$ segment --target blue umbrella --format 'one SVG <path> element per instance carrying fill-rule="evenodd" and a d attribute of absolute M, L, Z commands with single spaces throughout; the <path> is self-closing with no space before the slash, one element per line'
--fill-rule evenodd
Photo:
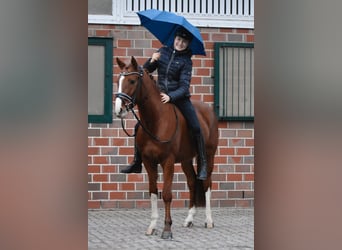
<path fill-rule="evenodd" d="M 172 46 L 174 39 L 176 29 L 181 26 L 191 33 L 193 37 L 189 46 L 189 47 L 194 55 L 206 55 L 205 51 L 202 37 L 198 29 L 190 23 L 183 17 L 171 12 L 157 10 L 155 9 L 151 9 L 137 12 L 141 22 L 141 25 L 147 29 L 163 44 L 168 46 Z"/>

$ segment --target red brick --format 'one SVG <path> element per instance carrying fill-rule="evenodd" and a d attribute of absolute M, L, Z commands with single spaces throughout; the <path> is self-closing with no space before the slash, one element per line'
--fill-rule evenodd
<path fill-rule="evenodd" d="M 248 146 L 254 147 L 254 139 L 245 139 L 245 145 Z"/>
<path fill-rule="evenodd" d="M 130 191 L 134 190 L 134 183 L 120 183 L 119 186 L 119 190 L 126 190 Z"/>
<path fill-rule="evenodd" d="M 192 86 L 196 84 L 202 84 L 202 78 L 198 76 L 193 76 L 191 80 L 191 86 Z M 191 91 L 192 93 L 194 92 L 192 91 Z"/>
<path fill-rule="evenodd" d="M 108 162 L 108 157 L 104 156 L 97 156 L 93 157 L 93 163 L 96 164 L 107 164 Z"/>
<path fill-rule="evenodd" d="M 206 67 L 213 68 L 214 66 L 214 60 L 212 59 L 207 59 L 209 60 L 204 60 L 204 67 Z"/>
<path fill-rule="evenodd" d="M 252 35 L 246 35 L 246 42 L 254 42 L 254 37 L 256 36 Z"/>
<path fill-rule="evenodd" d="M 121 200 L 125 200 L 126 198 L 126 192 L 110 192 L 110 200 L 116 200 L 120 199 Z"/>
<path fill-rule="evenodd" d="M 225 156 L 216 156 L 214 159 L 214 164 L 226 164 L 227 162 L 227 157 Z"/>
<path fill-rule="evenodd" d="M 219 183 L 217 182 L 212 182 L 212 185 L 211 189 L 214 190 L 219 190 Z"/>
<path fill-rule="evenodd" d="M 132 47 L 132 42 L 131 40 L 127 40 L 119 39 L 117 42 L 117 47 L 120 48 L 120 47 L 127 48 Z"/>
<path fill-rule="evenodd" d="M 130 182 L 143 182 L 144 179 L 142 174 L 129 174 L 127 177 L 127 181 Z"/>
<path fill-rule="evenodd" d="M 208 102 L 213 103 L 214 101 L 214 96 L 212 95 L 204 95 L 203 100 L 205 102 L 210 103 Z"/>
<path fill-rule="evenodd" d="M 219 200 L 219 207 L 236 207 L 236 203 L 235 200 Z"/>
<path fill-rule="evenodd" d="M 116 167 L 114 166 L 102 166 L 102 172 L 105 173 L 115 173 L 116 171 Z"/>
<path fill-rule="evenodd" d="M 118 201 L 118 208 L 127 208 L 127 209 L 131 208 L 135 208 L 135 201 Z"/>
<path fill-rule="evenodd" d="M 102 136 L 105 137 L 110 137 L 117 136 L 117 133 L 118 129 L 111 128 L 109 129 L 102 129 Z"/>
<path fill-rule="evenodd" d="M 251 188 L 251 184 L 252 183 L 243 181 L 241 182 L 236 182 L 235 185 L 237 190 L 250 190 Z"/>
<path fill-rule="evenodd" d="M 238 198 L 242 199 L 243 197 L 243 191 L 228 191 L 228 198 L 234 198 L 232 199 L 236 198 L 234 199 Z"/>
<path fill-rule="evenodd" d="M 252 137 L 253 135 L 253 131 L 249 129 L 250 130 L 239 130 L 237 131 L 238 137 Z"/>
<path fill-rule="evenodd" d="M 118 188 L 118 184 L 116 183 L 102 183 L 102 190 L 106 190 L 104 191 L 111 190 L 117 190 Z"/>
<path fill-rule="evenodd" d="M 231 139 L 230 141 L 230 145 L 228 146 L 242 146 L 244 141 L 242 139 L 238 138 L 239 139 Z"/>
<path fill-rule="evenodd" d="M 254 181 L 254 174 L 244 174 L 244 180 L 247 181 Z"/>
<path fill-rule="evenodd" d="M 236 172 L 250 172 L 250 166 L 248 165 L 237 165 L 236 168 Z"/>
<path fill-rule="evenodd" d="M 228 181 L 242 181 L 242 174 L 228 174 Z"/>
<path fill-rule="evenodd" d="M 88 147 L 88 155 L 98 155 L 99 153 L 99 148 L 97 147 Z"/>
<path fill-rule="evenodd" d="M 133 156 L 134 152 L 134 147 L 120 147 L 119 150 L 118 154 L 121 155 L 128 155 Z"/>
<path fill-rule="evenodd" d="M 171 207 L 174 208 L 185 208 L 186 206 L 185 204 L 185 200 L 173 200 L 171 204 Z"/>
<path fill-rule="evenodd" d="M 240 28 L 235 30 L 237 34 L 238 33 L 245 34 L 249 33 L 250 30 L 246 28 L 247 29 L 243 28 Z"/>
<path fill-rule="evenodd" d="M 252 201 L 250 200 L 237 200 L 236 202 L 236 206 L 239 207 L 245 207 L 245 208 L 253 206 L 252 205 Z"/>
<path fill-rule="evenodd" d="M 162 45 L 159 40 L 154 39 L 153 41 L 152 39 L 152 47 L 154 48 L 158 48 L 158 50 L 161 46 L 162 48 Z"/>
<path fill-rule="evenodd" d="M 240 157 L 230 157 L 230 159 L 231 159 L 233 163 L 241 163 L 242 158 Z"/>
<path fill-rule="evenodd" d="M 137 200 L 136 203 L 136 207 L 139 208 L 150 208 L 151 206 L 150 200 Z"/>
<path fill-rule="evenodd" d="M 200 68 L 196 70 L 195 69 L 195 73 L 200 76 L 210 76 L 210 69 L 208 68 Z"/>
<path fill-rule="evenodd" d="M 182 191 L 178 192 L 178 195 L 179 199 L 189 199 L 190 197 L 190 193 L 188 192 L 180 192 Z"/>
<path fill-rule="evenodd" d="M 243 128 L 243 123 L 241 122 L 229 122 L 228 124 L 229 128 L 239 129 Z"/>
<path fill-rule="evenodd" d="M 249 148 L 237 148 L 237 153 L 235 154 L 240 155 L 251 155 L 251 149 Z"/>
<path fill-rule="evenodd" d="M 117 208 L 117 201 L 101 201 L 101 208 L 106 209 Z"/>
<path fill-rule="evenodd" d="M 125 48 L 116 48 L 115 50 L 114 48 L 114 53 L 115 57 L 118 57 L 127 56 L 127 49 Z"/>
<path fill-rule="evenodd" d="M 227 197 L 228 192 L 226 191 L 213 191 L 211 195 L 211 198 L 214 199 L 227 199 L 228 195 Z"/>
<path fill-rule="evenodd" d="M 230 148 L 224 147 L 226 148 L 219 148 L 219 154 L 222 155 L 234 155 L 235 152 L 233 151 L 235 151 L 234 148 Z"/>
<path fill-rule="evenodd" d="M 226 174 L 218 173 L 213 173 L 212 176 L 212 180 L 219 181 L 227 181 Z"/>
<path fill-rule="evenodd" d="M 107 182 L 108 180 L 108 175 L 106 174 L 94 174 L 93 177 L 93 181 L 96 182 L 103 182 L 103 181 Z"/>
<path fill-rule="evenodd" d="M 143 192 L 133 191 L 135 192 L 127 192 L 127 199 L 133 199 L 135 200 L 144 198 L 143 197 Z"/>
<path fill-rule="evenodd" d="M 109 141 L 108 138 L 94 138 L 94 144 L 98 146 L 107 146 L 109 145 Z"/>
<path fill-rule="evenodd" d="M 100 173 L 100 166 L 96 165 L 97 166 L 93 166 L 89 165 L 91 166 L 88 165 L 88 173 Z"/>
<path fill-rule="evenodd" d="M 108 192 L 93 192 L 93 200 L 101 200 L 105 199 L 106 201 L 108 198 Z"/>
<path fill-rule="evenodd" d="M 111 30 L 96 30 L 96 36 L 107 37 L 109 37 L 111 34 Z"/>
<path fill-rule="evenodd" d="M 197 58 L 193 58 L 192 60 L 193 64 L 193 68 L 203 67 L 202 66 L 202 59 L 198 58 L 197 60 Z"/>
<path fill-rule="evenodd" d="M 222 41 L 227 41 L 228 39 L 227 40 L 227 35 L 225 34 L 219 33 L 215 33 L 213 34 L 212 35 L 211 40 L 219 42 Z"/>
<path fill-rule="evenodd" d="M 100 201 L 88 201 L 88 209 L 99 209 L 100 207 Z"/>
<path fill-rule="evenodd" d="M 113 146 L 124 146 L 126 142 L 126 139 L 118 138 L 114 138 L 112 142 L 113 142 Z"/>

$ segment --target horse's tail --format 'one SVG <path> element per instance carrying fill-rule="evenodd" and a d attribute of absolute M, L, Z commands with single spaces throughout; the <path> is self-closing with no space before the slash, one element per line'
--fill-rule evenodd
<path fill-rule="evenodd" d="M 206 203 L 205 196 L 204 188 L 203 183 L 203 181 L 196 178 L 195 189 L 195 195 L 194 205 L 197 207 L 204 207 Z"/>

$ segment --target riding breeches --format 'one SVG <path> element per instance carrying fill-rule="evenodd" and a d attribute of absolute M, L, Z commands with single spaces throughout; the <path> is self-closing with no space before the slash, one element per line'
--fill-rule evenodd
<path fill-rule="evenodd" d="M 201 130 L 198 118 L 193 105 L 189 98 L 183 98 L 173 102 L 176 105 L 183 115 L 187 122 L 187 124 L 190 129 L 193 133 L 195 135 L 197 135 L 201 133 Z"/>

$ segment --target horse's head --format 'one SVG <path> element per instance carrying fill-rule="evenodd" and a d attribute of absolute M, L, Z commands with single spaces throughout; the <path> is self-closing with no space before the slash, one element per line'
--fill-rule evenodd
<path fill-rule="evenodd" d="M 116 58 L 118 66 L 121 70 L 118 80 L 118 92 L 116 93 L 115 106 L 115 114 L 117 117 L 124 118 L 127 114 L 127 109 L 133 108 L 135 104 L 136 99 L 137 91 L 141 84 L 141 78 L 143 75 L 143 70 L 139 67 L 137 62 L 135 58 L 131 57 L 130 63 L 125 63 L 118 58 Z"/>

